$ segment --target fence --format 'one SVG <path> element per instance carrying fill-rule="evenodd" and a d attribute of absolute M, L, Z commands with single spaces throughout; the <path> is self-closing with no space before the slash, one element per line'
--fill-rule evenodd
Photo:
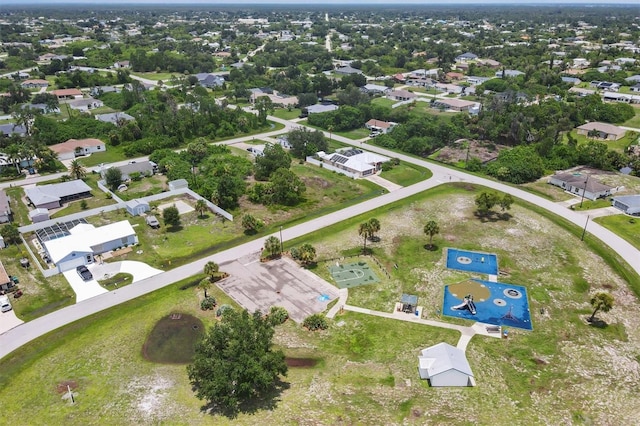
<path fill-rule="evenodd" d="M 382 263 L 373 255 L 368 255 L 356 254 L 354 255 L 345 256 L 326 258 L 317 260 L 318 263 L 322 262 L 343 261 L 347 259 L 355 258 L 359 258 L 365 256 L 373 260 L 379 268 L 386 276 L 388 279 L 392 279 L 390 274 Z"/>

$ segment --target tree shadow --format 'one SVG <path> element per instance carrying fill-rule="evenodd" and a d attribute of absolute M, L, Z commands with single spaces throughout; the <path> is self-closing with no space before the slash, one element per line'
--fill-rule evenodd
<path fill-rule="evenodd" d="M 422 247 L 426 250 L 429 251 L 437 251 L 439 248 L 440 247 L 436 244 L 426 244 Z"/>
<path fill-rule="evenodd" d="M 198 219 L 203 220 L 209 219 L 211 217 L 210 215 L 205 213 L 206 214 L 200 215 L 198 215 Z"/>
<path fill-rule="evenodd" d="M 256 235 L 258 232 L 257 230 L 253 229 L 245 229 L 243 233 L 248 236 Z"/>
<path fill-rule="evenodd" d="M 184 229 L 182 225 L 174 225 L 166 228 L 167 232 L 174 233 L 181 231 Z"/>
<path fill-rule="evenodd" d="M 380 242 L 381 240 L 382 239 L 378 236 L 375 236 L 375 235 L 367 239 L 371 242 Z"/>
<path fill-rule="evenodd" d="M 202 406 L 200 410 L 211 415 L 221 415 L 231 419 L 237 418 L 238 414 L 254 414 L 259 411 L 266 410 L 273 411 L 281 400 L 281 394 L 286 390 L 290 388 L 290 384 L 278 378 L 274 384 L 273 388 L 269 391 L 261 395 L 241 401 L 237 407 L 226 408 L 214 403 L 210 403 Z"/>
<path fill-rule="evenodd" d="M 587 317 L 586 320 L 588 324 L 592 327 L 601 329 L 605 329 L 608 327 L 608 323 L 601 319 L 597 317 L 594 317 L 590 322 L 590 317 Z"/>

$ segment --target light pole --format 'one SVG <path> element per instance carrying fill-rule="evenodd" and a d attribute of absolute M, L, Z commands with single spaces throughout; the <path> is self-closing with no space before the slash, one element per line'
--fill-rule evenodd
<path fill-rule="evenodd" d="M 587 175 L 587 177 L 584 183 L 585 185 L 583 189 L 580 205 L 580 208 L 582 208 L 585 195 L 586 190 L 590 175 Z"/>
<path fill-rule="evenodd" d="M 589 216 L 587 216 L 587 217 L 583 231 L 581 238 L 581 241 L 584 241 L 584 239 L 586 232 L 587 227 L 589 219 Z"/>
<path fill-rule="evenodd" d="M 284 252 L 283 247 L 282 229 L 282 226 L 280 226 L 280 241 L 281 251 L 281 255 Z"/>

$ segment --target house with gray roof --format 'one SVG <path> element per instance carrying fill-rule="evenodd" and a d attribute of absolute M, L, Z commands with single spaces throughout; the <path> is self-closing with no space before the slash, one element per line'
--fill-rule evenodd
<path fill-rule="evenodd" d="M 30 203 L 36 208 L 51 209 L 61 207 L 64 203 L 75 200 L 92 196 L 90 187 L 80 179 L 53 184 L 37 186 L 25 189 L 25 194 Z"/>
<path fill-rule="evenodd" d="M 3 135 L 8 136 L 12 134 L 16 134 L 20 136 L 22 136 L 26 135 L 26 128 L 22 125 L 18 125 L 14 123 L 8 123 L 4 124 L 0 124 L 0 131 Z"/>
<path fill-rule="evenodd" d="M 115 125 L 121 120 L 128 121 L 134 121 L 135 118 L 123 112 L 116 112 L 114 113 L 98 114 L 94 116 L 98 120 L 103 122 L 107 122 L 111 123 Z"/>
<path fill-rule="evenodd" d="M 0 223 L 5 223 L 10 221 L 12 213 L 11 211 L 9 199 L 4 190 L 0 190 Z"/>
<path fill-rule="evenodd" d="M 220 76 L 209 73 L 199 73 L 194 75 L 198 78 L 198 84 L 204 87 L 210 88 L 221 87 L 225 82 L 224 78 Z"/>
<path fill-rule="evenodd" d="M 349 65 L 347 66 L 340 67 L 335 70 L 336 75 L 337 74 L 343 75 L 362 74 L 362 71 L 358 69 L 354 68 Z"/>
<path fill-rule="evenodd" d="M 574 195 L 583 197 L 590 200 L 594 200 L 612 195 L 617 189 L 603 184 L 596 179 L 587 174 L 575 173 L 557 173 L 550 177 L 548 183 L 557 186 Z"/>
<path fill-rule="evenodd" d="M 130 180 L 133 173 L 138 173 L 142 176 L 150 176 L 154 174 L 157 167 L 155 163 L 148 161 L 141 161 L 137 162 L 132 162 L 128 164 L 120 166 L 114 166 L 122 172 L 122 181 Z M 101 176 L 105 179 L 107 169 L 102 169 Z"/>
<path fill-rule="evenodd" d="M 612 206 L 620 210 L 626 214 L 633 216 L 640 216 L 640 195 L 630 195 L 628 196 L 617 196 L 612 198 Z"/>
<path fill-rule="evenodd" d="M 418 368 L 421 379 L 429 380 L 431 387 L 453 386 L 462 387 L 475 386 L 475 382 L 473 373 L 465 355 L 464 351 L 453 346 L 443 342 L 422 350 L 421 354 L 418 358 Z"/>

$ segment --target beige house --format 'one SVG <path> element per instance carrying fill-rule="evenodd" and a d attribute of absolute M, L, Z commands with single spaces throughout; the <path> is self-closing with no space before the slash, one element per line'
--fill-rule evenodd
<path fill-rule="evenodd" d="M 578 134 L 581 135 L 591 137 L 595 134 L 597 138 L 607 140 L 618 140 L 625 136 L 626 130 L 623 129 L 617 126 L 606 123 L 598 122 L 590 122 L 576 128 Z"/>
<path fill-rule="evenodd" d="M 65 142 L 53 145 L 49 147 L 49 148 L 58 155 L 58 160 L 66 160 L 73 159 L 79 156 L 89 155 L 93 153 L 106 151 L 106 146 L 104 142 L 98 139 L 90 138 L 80 140 L 74 139 L 70 139 Z"/>

